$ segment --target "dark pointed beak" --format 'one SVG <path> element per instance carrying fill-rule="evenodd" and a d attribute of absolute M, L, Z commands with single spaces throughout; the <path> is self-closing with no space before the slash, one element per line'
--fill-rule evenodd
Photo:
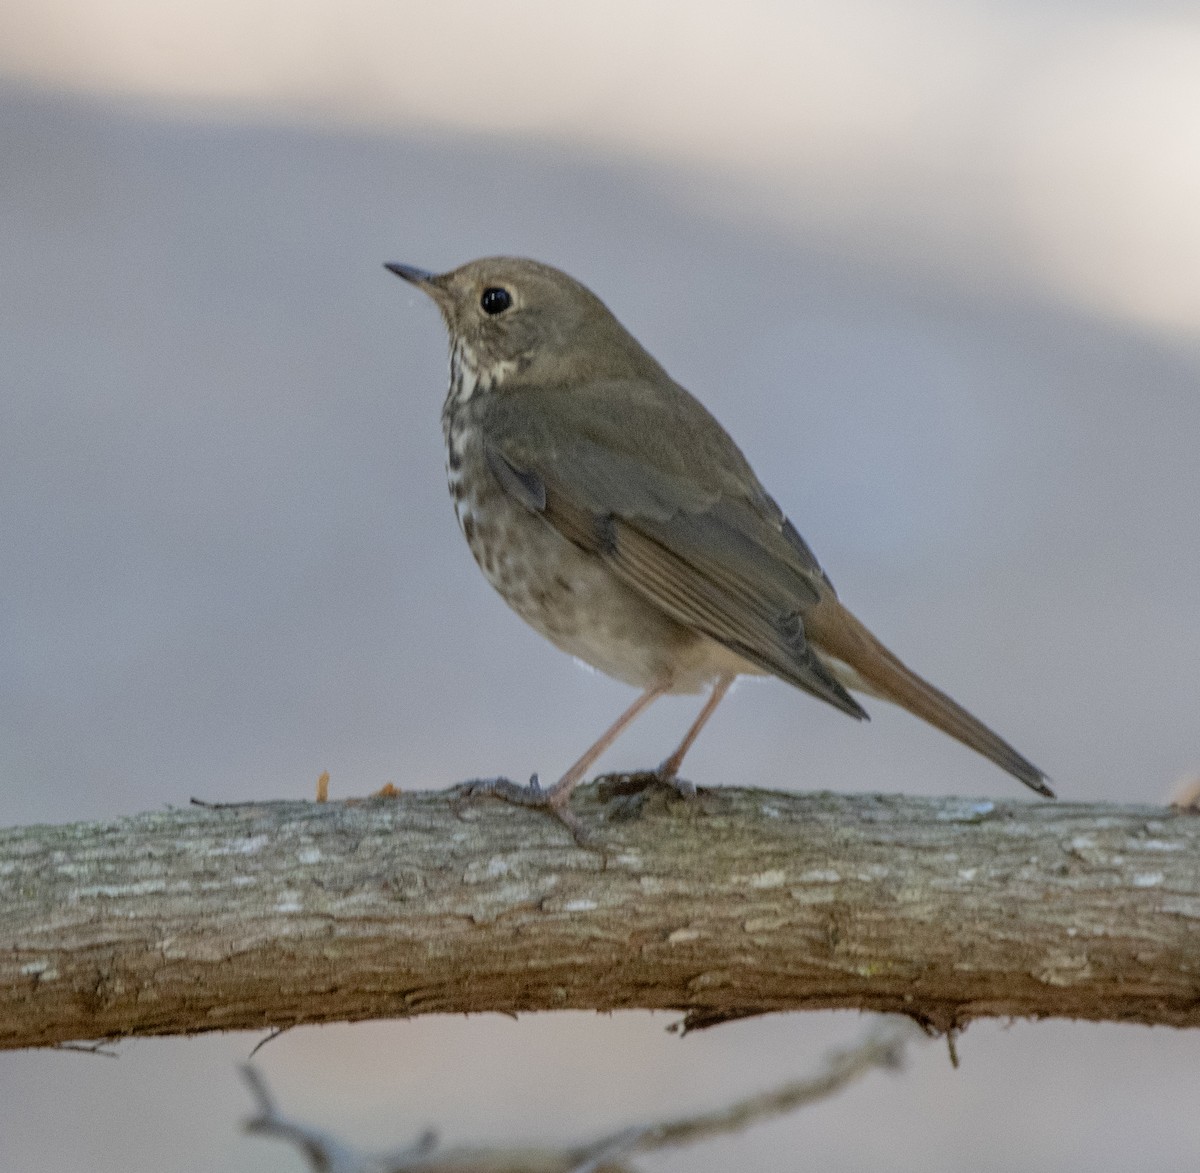
<path fill-rule="evenodd" d="M 389 262 L 383 266 L 391 272 L 409 282 L 419 286 L 425 286 L 432 282 L 436 275 L 428 271 L 403 263 Z"/>

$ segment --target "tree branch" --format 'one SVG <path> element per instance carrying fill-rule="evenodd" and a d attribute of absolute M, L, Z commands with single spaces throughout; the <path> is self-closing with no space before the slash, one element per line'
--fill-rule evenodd
<path fill-rule="evenodd" d="M 829 1097 L 877 1069 L 900 1070 L 908 1046 L 920 1033 L 910 1021 L 881 1018 L 870 1027 L 857 1044 L 829 1053 L 818 1072 L 716 1110 L 647 1125 L 633 1126 L 596 1140 L 567 1147 L 516 1148 L 498 1145 L 487 1148 L 457 1148 L 437 1152 L 437 1133 L 429 1129 L 415 1144 L 387 1153 L 363 1153 L 329 1133 L 280 1115 L 262 1075 L 248 1064 L 242 1070 L 260 1111 L 244 1125 L 247 1132 L 288 1141 L 303 1153 L 315 1173 L 629 1173 L 624 1160 L 635 1153 L 685 1145 L 740 1131 L 761 1121 L 793 1111 Z"/>
<path fill-rule="evenodd" d="M 649 1008 L 687 1011 L 691 1026 L 776 1010 L 847 1008 L 900 1012 L 944 1032 L 982 1016 L 1051 1016 L 1185 1026 L 1200 1024 L 1200 818 L 1163 808 L 714 790 L 688 803 L 654 792 L 634 819 L 591 786 L 580 791 L 574 808 L 607 850 L 583 851 L 545 815 L 482 799 L 457 812 L 444 793 L 420 792 L 354 804 L 287 802 L 153 813 L 110 822 L 0 830 L 0 1047 L 47 1046 L 70 1040 L 272 1027 L 442 1012 Z"/>

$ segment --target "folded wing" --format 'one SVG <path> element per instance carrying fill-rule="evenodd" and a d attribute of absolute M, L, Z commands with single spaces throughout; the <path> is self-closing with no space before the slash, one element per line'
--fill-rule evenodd
<path fill-rule="evenodd" d="M 667 430 L 672 414 L 659 399 L 647 399 L 636 382 L 627 388 L 604 385 L 603 409 L 585 392 L 555 388 L 489 397 L 481 418 L 487 462 L 503 489 L 570 541 L 601 559 L 622 581 L 674 619 L 700 631 L 764 669 L 861 719 L 867 715 L 808 645 L 803 615 L 833 590 L 806 545 L 760 485 L 734 444 L 711 416 L 700 421 L 688 445 Z M 684 464 L 680 452 L 691 453 L 692 465 Z M 632 435 L 638 451 L 628 450 Z"/>

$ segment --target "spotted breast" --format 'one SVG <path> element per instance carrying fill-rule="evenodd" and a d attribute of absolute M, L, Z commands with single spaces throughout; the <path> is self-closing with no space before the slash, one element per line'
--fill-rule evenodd
<path fill-rule="evenodd" d="M 515 612 L 558 647 L 612 677 L 643 688 L 652 682 L 670 680 L 669 692 L 697 693 L 736 661 L 741 672 L 754 669 L 715 642 L 675 622 L 614 577 L 611 572 L 514 499 L 497 480 L 485 457 L 482 402 L 516 373 L 512 367 L 478 369 L 469 351 L 458 345 L 451 351 L 449 388 L 442 411 L 448 485 L 461 531 L 486 578 Z"/>

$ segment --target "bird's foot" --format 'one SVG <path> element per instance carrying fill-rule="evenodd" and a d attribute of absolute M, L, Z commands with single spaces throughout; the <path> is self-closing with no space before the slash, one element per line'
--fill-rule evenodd
<path fill-rule="evenodd" d="M 578 846 L 595 850 L 597 843 L 568 806 L 571 787 L 562 787 L 561 783 L 546 789 L 541 786 L 538 775 L 534 774 L 527 785 L 523 786 L 506 778 L 484 779 L 463 783 L 451 789 L 452 803 L 456 813 L 460 814 L 463 804 L 477 797 L 491 797 L 521 807 L 543 810 L 569 830 Z"/>
<path fill-rule="evenodd" d="M 598 778 L 598 796 L 601 802 L 612 804 L 612 818 L 623 819 L 638 817 L 652 796 L 665 790 L 670 791 L 676 797 L 686 800 L 693 800 L 698 794 L 695 784 L 663 768 L 659 769 L 612 774 Z"/>

